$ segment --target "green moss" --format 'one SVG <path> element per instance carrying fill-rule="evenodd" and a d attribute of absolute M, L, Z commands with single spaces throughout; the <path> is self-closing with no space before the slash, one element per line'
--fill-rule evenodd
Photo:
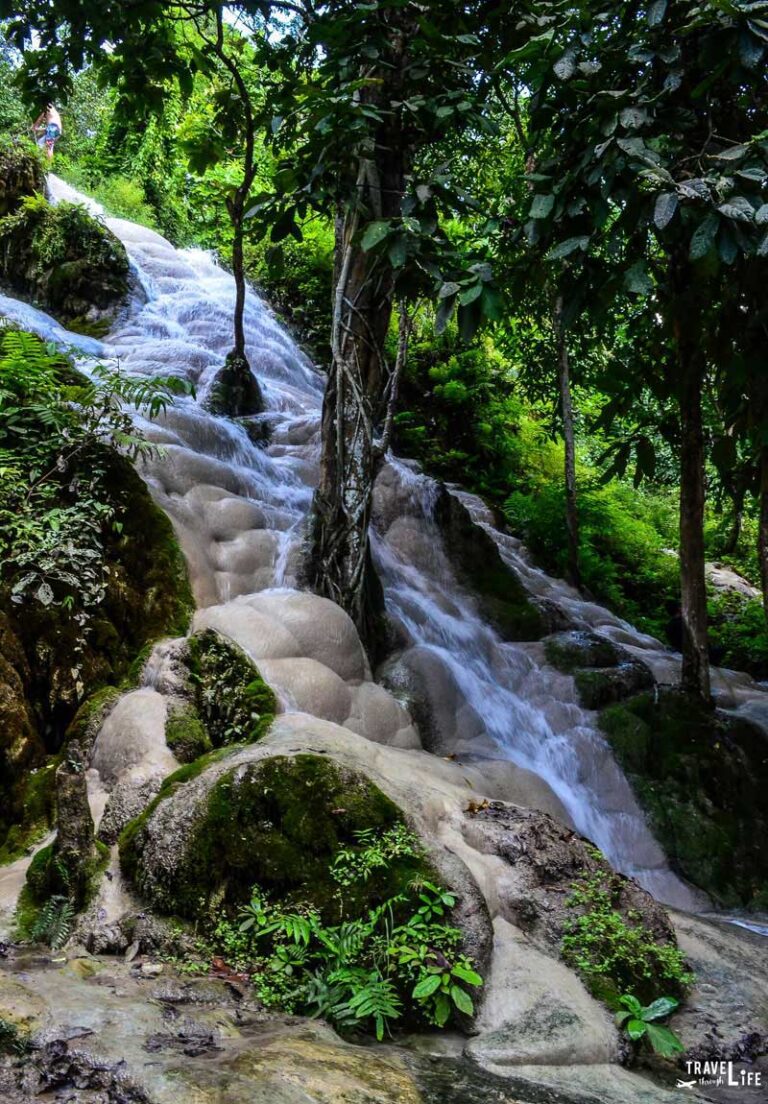
<path fill-rule="evenodd" d="M 618 661 L 618 655 L 615 647 L 610 641 L 601 639 L 591 633 L 575 632 L 557 633 L 547 638 L 544 643 L 545 655 L 548 663 L 563 673 L 572 674 L 577 668 L 602 668 L 615 666 Z"/>
<path fill-rule="evenodd" d="M 466 507 L 447 491 L 443 491 L 436 504 L 435 515 L 444 537 L 447 550 L 461 582 L 470 589 L 485 616 L 505 640 L 518 641 L 538 640 L 546 633 L 546 625 L 541 610 L 534 604 L 517 576 L 504 562 L 494 541 L 484 529 L 473 521 Z"/>
<path fill-rule="evenodd" d="M 768 766 L 764 733 L 744 719 L 705 707 L 676 692 L 660 690 L 657 696 L 642 694 L 619 705 L 611 706 L 601 714 L 601 725 L 651 822 L 654 831 L 676 869 L 689 880 L 703 889 L 727 907 L 757 905 L 768 893 L 768 854 L 763 844 L 768 835 Z"/>
<path fill-rule="evenodd" d="M 21 819 L 9 829 L 0 851 L 0 865 L 14 861 L 26 853 L 50 831 L 55 821 L 55 772 L 58 760 L 54 759 L 44 766 L 30 772 L 24 783 L 21 807 Z"/>
<path fill-rule="evenodd" d="M 671 934 L 669 939 L 659 940 L 637 912 L 630 910 L 620 911 L 620 898 L 623 879 L 605 865 L 574 883 L 565 904 L 574 910 L 574 918 L 568 922 L 561 946 L 564 961 L 578 971 L 594 996 L 611 1003 L 624 993 L 632 993 L 642 1001 L 650 1002 L 662 994 L 681 996 L 694 980 Z"/>
<path fill-rule="evenodd" d="M 211 630 L 190 637 L 188 659 L 192 681 L 194 685 L 197 710 L 213 746 L 219 747 L 234 743 L 255 742 L 267 732 L 274 718 L 277 705 L 274 693 L 261 677 L 255 665 L 238 646 Z"/>
<path fill-rule="evenodd" d="M 166 743 L 180 762 L 189 764 L 212 749 L 211 741 L 207 731 L 196 710 L 190 703 L 170 709 L 166 723 L 165 731 Z"/>
<path fill-rule="evenodd" d="M 224 773 L 211 788 L 177 864 L 160 879 L 144 877 L 142 854 L 145 840 L 143 830 L 154 809 L 127 827 L 119 843 L 123 869 L 162 912 L 195 918 L 207 902 L 222 902 L 229 908 L 246 901 L 254 884 L 283 899 L 309 901 L 329 918 L 339 913 L 338 884 L 329 876 L 329 863 L 340 847 L 356 844 L 356 833 L 368 829 L 381 830 L 403 821 L 397 806 L 363 776 L 344 770 L 321 756 L 304 754 L 293 757 L 270 758 Z M 351 911 L 398 893 L 419 871 L 410 858 L 374 875 L 363 885 L 345 890 L 344 909 Z"/>
<path fill-rule="evenodd" d="M 223 365 L 218 371 L 211 384 L 205 406 L 212 414 L 231 417 L 243 417 L 261 413 L 265 408 L 260 386 L 247 361 L 233 352 L 228 354 Z"/>

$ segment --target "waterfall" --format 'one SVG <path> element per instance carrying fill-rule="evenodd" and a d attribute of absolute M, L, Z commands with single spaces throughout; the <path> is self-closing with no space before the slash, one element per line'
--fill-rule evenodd
<path fill-rule="evenodd" d="M 302 526 L 316 482 L 323 380 L 261 298 L 250 289 L 245 312 L 247 355 L 264 391 L 270 435 L 267 445 L 248 426 L 210 415 L 203 406 L 211 381 L 231 346 L 234 282 L 209 253 L 197 249 L 177 250 L 155 232 L 120 219 L 104 219 L 126 248 L 134 277 L 130 299 L 103 342 L 70 334 L 45 314 L 10 297 L 0 296 L 0 314 L 86 358 L 114 361 L 129 374 L 178 376 L 194 384 L 195 396 L 182 399 L 155 422 L 140 425 L 159 450 L 142 469 L 155 498 L 171 517 L 187 560 L 198 606 L 203 607 L 256 591 L 296 585 Z M 458 584 L 432 515 L 436 484 L 412 466 L 391 457 L 387 470 L 390 524 L 373 535 L 374 553 L 385 588 L 387 607 L 411 649 L 419 649 L 440 666 L 455 695 L 457 722 L 468 734 L 460 756 L 507 759 L 535 773 L 551 787 L 579 831 L 593 839 L 618 869 L 633 875 L 661 900 L 690 909 L 700 902 L 671 871 L 592 715 L 577 705 L 572 679 L 547 667 L 540 644 L 506 644 L 483 619 L 474 600 Z M 495 530 L 481 502 L 454 488 L 477 522 L 488 529 L 503 555 L 531 592 L 557 600 L 577 620 L 631 647 L 659 669 L 676 661 L 660 645 L 534 567 L 517 541 Z M 95 215 L 105 212 L 52 175 L 48 182 L 53 202 L 68 199 L 86 203 Z"/>

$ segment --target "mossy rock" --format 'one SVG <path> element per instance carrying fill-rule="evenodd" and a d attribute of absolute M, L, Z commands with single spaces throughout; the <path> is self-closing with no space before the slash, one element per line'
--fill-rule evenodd
<path fill-rule="evenodd" d="M 192 703 L 170 703 L 165 730 L 166 743 L 180 763 L 190 764 L 212 750 L 212 744 L 206 728 Z"/>
<path fill-rule="evenodd" d="M 36 195 L 42 195 L 45 187 L 45 178 L 42 160 L 39 152 L 35 146 L 29 143 L 11 139 L 1 139 L 0 144 L 0 219 L 15 212 L 24 198 Z"/>
<path fill-rule="evenodd" d="M 21 857 L 43 838 L 54 827 L 56 810 L 55 791 L 55 773 L 57 765 L 56 759 L 51 759 L 48 763 L 31 771 L 25 778 L 20 788 L 19 811 L 15 814 L 18 819 L 9 827 L 0 851 L 0 865 L 11 862 Z"/>
<path fill-rule="evenodd" d="M 545 655 L 548 663 L 563 673 L 571 674 L 579 668 L 606 668 L 616 666 L 620 660 L 619 650 L 611 641 L 594 633 L 580 630 L 558 633 L 548 636 L 544 643 Z"/>
<path fill-rule="evenodd" d="M 277 702 L 274 692 L 263 680 L 257 668 L 242 649 L 213 630 L 206 630 L 190 637 L 188 644 L 188 663 L 194 688 L 196 710 L 209 738 L 209 748 L 257 741 L 268 731 L 277 710 Z"/>
<path fill-rule="evenodd" d="M 233 353 L 228 354 L 223 365 L 217 372 L 211 384 L 205 403 L 206 408 L 214 415 L 233 417 L 249 417 L 264 412 L 265 406 L 261 388 L 246 359 Z"/>
<path fill-rule="evenodd" d="M 559 671 L 573 675 L 580 702 L 586 709 L 595 710 L 624 699 L 653 686 L 654 678 L 649 668 L 630 653 L 599 634 L 582 630 L 574 630 L 554 634 L 546 638 L 544 645 L 546 660 Z"/>
<path fill-rule="evenodd" d="M 93 318 L 94 313 L 113 310 L 124 298 L 128 289 L 129 262 L 124 246 L 102 223 L 89 214 L 83 206 L 64 202 L 52 207 L 41 194 L 22 199 L 16 211 L 0 219 L 0 278 L 16 291 L 30 298 L 64 322 L 77 318 Z"/>
<path fill-rule="evenodd" d="M 465 506 L 443 486 L 435 506 L 435 517 L 444 538 L 446 549 L 459 578 L 476 599 L 483 614 L 505 641 L 530 641 L 540 639 L 547 631 L 546 617 L 527 592 L 514 572 L 504 561 L 492 537 L 480 526 L 474 522 Z"/>
<path fill-rule="evenodd" d="M 650 820 L 651 826 L 676 870 L 726 907 L 763 906 L 768 898 L 768 852 L 763 844 L 768 835 L 768 739 L 763 731 L 744 718 L 707 707 L 676 691 L 660 690 L 655 694 L 642 694 L 602 711 L 600 724 Z"/>
<path fill-rule="evenodd" d="M 233 910 L 248 899 L 254 884 L 273 897 L 315 904 L 328 921 L 340 919 L 342 907 L 337 883 L 330 877 L 329 863 L 341 847 L 356 847 L 358 831 L 386 829 L 403 820 L 399 808 L 362 774 L 341 767 L 320 755 L 306 754 L 242 760 L 248 749 L 229 767 L 229 756 L 217 762 L 213 752 L 201 773 L 189 767 L 186 784 L 178 780 L 166 786 L 152 808 L 126 828 L 119 841 L 122 868 L 146 899 L 161 912 L 194 920 L 212 904 Z M 426 864 L 408 857 L 374 874 L 363 886 L 344 888 L 344 906 L 350 915 L 395 894 L 419 873 L 435 877 Z"/>
<path fill-rule="evenodd" d="M 106 548 L 107 591 L 84 649 L 78 627 L 61 605 L 26 604 L 22 610 L 0 591 L 0 668 L 0 855 L 15 856 L 38 838 L 49 814 L 38 819 L 32 816 L 36 801 L 27 789 L 27 776 L 59 753 L 63 745 L 91 743 L 103 715 L 127 680 L 137 677 L 149 641 L 185 634 L 194 606 L 184 560 L 167 517 L 153 502 L 146 486 L 127 459 L 113 454 L 109 461 L 108 483 L 117 503 L 121 532 L 109 531 Z M 76 648 L 80 649 L 77 670 L 71 660 Z"/>

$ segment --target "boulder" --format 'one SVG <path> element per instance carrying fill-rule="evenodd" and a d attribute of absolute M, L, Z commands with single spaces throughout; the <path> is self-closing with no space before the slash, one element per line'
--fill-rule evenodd
<path fill-rule="evenodd" d="M 544 648 L 547 661 L 559 671 L 572 675 L 581 703 L 587 709 L 598 709 L 631 696 L 654 685 L 655 679 L 649 667 L 628 651 L 604 636 L 587 630 L 572 630 L 553 634 L 545 639 Z"/>
<path fill-rule="evenodd" d="M 95 322 L 100 332 L 106 328 L 128 291 L 129 264 L 124 245 L 102 224 L 78 204 L 62 203 L 54 207 L 40 194 L 22 200 L 15 212 L 0 219 L 0 274 L 3 280 L 16 291 L 32 299 L 71 327 L 92 329 Z"/>
<path fill-rule="evenodd" d="M 761 909 L 768 904 L 768 852 L 763 844 L 768 835 L 768 737 L 764 729 L 740 714 L 706 708 L 676 691 L 660 688 L 655 694 L 644 693 L 603 710 L 599 722 L 673 867 L 691 882 L 728 907 L 748 904 Z"/>
<path fill-rule="evenodd" d="M 494 540 L 484 528 L 475 522 L 466 506 L 443 485 L 435 503 L 434 516 L 442 534 L 446 551 L 461 581 L 477 600 L 483 614 L 505 640 L 514 641 L 539 640 L 547 631 L 547 620 L 543 612 L 532 599 L 515 572 L 504 560 Z"/>

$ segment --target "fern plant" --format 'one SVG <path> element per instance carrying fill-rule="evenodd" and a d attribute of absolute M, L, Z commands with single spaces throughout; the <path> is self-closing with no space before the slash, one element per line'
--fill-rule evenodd
<path fill-rule="evenodd" d="M 68 898 L 62 895 L 54 895 L 47 900 L 40 910 L 30 932 L 31 941 L 45 943 L 54 950 L 58 950 L 65 945 L 71 935 L 75 913 L 72 903 Z"/>
<path fill-rule="evenodd" d="M 457 900 L 454 894 L 426 880 L 412 882 L 403 892 L 335 925 L 325 923 L 318 909 L 299 902 L 290 907 L 270 900 L 255 886 L 250 902 L 241 909 L 239 924 L 223 917 L 214 930 L 213 949 L 238 968 L 248 972 L 264 1005 L 326 1018 L 340 1030 L 371 1030 L 380 1040 L 393 1022 L 408 1016 L 443 1028 L 455 1014 L 473 1015 L 475 1006 L 470 993 L 483 984 L 470 958 L 461 953 L 461 932 L 447 922 Z M 357 846 L 340 849 L 331 862 L 331 872 L 342 890 L 368 880 L 371 874 L 403 855 L 420 856 L 420 844 L 402 823 L 384 831 L 357 833 Z"/>

